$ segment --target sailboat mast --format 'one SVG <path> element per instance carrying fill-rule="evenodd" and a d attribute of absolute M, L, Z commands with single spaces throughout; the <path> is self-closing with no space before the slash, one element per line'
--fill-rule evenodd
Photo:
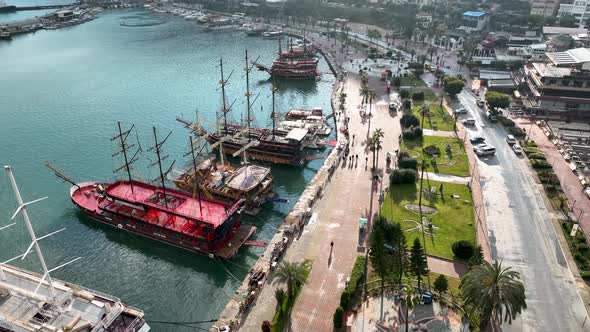
<path fill-rule="evenodd" d="M 155 142 L 155 146 L 156 154 L 158 159 L 158 163 L 161 181 L 162 186 L 164 195 L 164 199 L 166 206 L 167 207 L 168 207 L 167 202 L 167 197 L 163 171 L 162 170 L 161 160 L 160 153 L 160 146 L 158 142 L 156 127 L 153 127 L 153 130 Z"/>
<path fill-rule="evenodd" d="M 226 83 L 224 79 L 223 66 L 223 61 L 220 57 L 220 62 L 221 82 L 220 80 L 222 95 L 223 110 L 224 124 L 224 129 L 228 128 L 227 127 L 227 110 L 226 104 L 225 85 Z"/>
<path fill-rule="evenodd" d="M 130 172 L 130 169 L 127 154 L 126 148 L 125 141 L 123 138 L 123 135 L 120 122 L 116 122 L 118 123 L 119 136 L 121 144 L 122 152 L 123 152 L 126 170 L 130 184 L 132 194 L 134 194 L 134 188 Z"/>
<path fill-rule="evenodd" d="M 250 122 L 251 122 L 250 117 L 250 106 L 251 108 L 250 102 L 250 98 L 251 94 L 249 88 L 249 74 L 250 70 L 248 62 L 248 52 L 246 49 L 245 54 L 245 62 L 246 68 L 245 66 L 246 74 L 246 89 L 247 109 L 247 120 L 246 118 L 248 133 L 247 131 L 248 142 L 250 142 L 250 129 L 251 131 Z"/>
<path fill-rule="evenodd" d="M 191 135 L 190 138 L 191 152 L 192 158 L 193 168 L 195 176 L 195 182 L 197 187 L 197 191 L 199 206 L 200 211 L 201 215 L 202 217 L 202 215 L 201 194 L 200 189 L 198 176 L 196 162 L 194 151 L 194 148 L 193 139 Z"/>
<path fill-rule="evenodd" d="M 272 90 L 272 111 L 271 115 L 272 119 L 272 137 L 274 141 L 275 135 L 275 120 L 276 116 L 275 111 L 275 93 L 276 89 L 274 84 L 274 80 L 273 79 Z"/>
<path fill-rule="evenodd" d="M 32 240 L 34 248 L 41 264 L 44 274 L 45 278 L 48 283 L 51 297 L 54 302 L 57 296 L 57 295 L 48 269 L 42 253 L 37 241 L 37 238 L 32 227 L 28 214 L 26 206 L 23 201 L 10 166 L 5 166 L 5 168 L 9 178 L 18 203 L 22 210 L 23 217 L 29 234 Z"/>

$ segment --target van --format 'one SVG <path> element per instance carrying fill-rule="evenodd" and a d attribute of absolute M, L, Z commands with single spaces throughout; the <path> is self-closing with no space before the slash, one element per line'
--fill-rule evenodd
<path fill-rule="evenodd" d="M 507 135 L 506 140 L 509 145 L 513 145 L 516 144 L 516 140 L 514 136 L 512 135 Z"/>
<path fill-rule="evenodd" d="M 479 156 L 490 155 L 494 155 L 496 151 L 494 147 L 489 145 L 483 145 L 485 146 L 480 146 L 475 149 L 475 153 Z"/>

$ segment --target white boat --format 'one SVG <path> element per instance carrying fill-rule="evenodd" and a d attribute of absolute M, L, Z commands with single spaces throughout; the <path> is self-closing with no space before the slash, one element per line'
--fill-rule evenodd
<path fill-rule="evenodd" d="M 44 198 L 24 203 L 17 186 L 10 166 L 5 166 L 19 206 L 16 211 L 15 216 L 21 213 L 32 242 L 28 249 L 22 254 L 6 261 L 0 265 L 0 330 L 16 332 L 43 331 L 128 331 L 147 332 L 150 328 L 144 320 L 144 313 L 140 310 L 129 306 L 123 303 L 116 297 L 77 285 L 70 282 L 54 279 L 50 274 L 54 271 L 78 261 L 79 257 L 51 269 L 47 265 L 41 250 L 41 240 L 64 230 L 59 230 L 37 238 L 26 209 L 30 204 L 43 200 Z M 12 261 L 23 259 L 33 252 L 37 255 L 43 274 L 30 271 L 6 264 Z M 4 233 L 11 232 L 8 228 L 16 224 L 0 224 L 0 230 Z M 2 234 L 8 244 L 9 234 Z M 109 277 L 105 270 L 103 277 Z M 67 276 L 67 271 L 61 274 Z"/>
<path fill-rule="evenodd" d="M 237 22 L 236 22 L 231 19 L 217 19 L 206 24 L 205 29 L 205 31 L 224 30 L 237 29 L 241 27 L 241 25 Z"/>
<path fill-rule="evenodd" d="M 270 32 L 265 32 L 262 34 L 263 38 L 270 39 L 278 38 L 283 35 L 283 32 L 281 31 L 268 31 Z"/>
<path fill-rule="evenodd" d="M 318 116 L 310 116 L 304 119 L 294 120 L 288 120 L 279 122 L 278 127 L 282 130 L 288 130 L 297 128 L 306 129 L 311 133 L 320 136 L 328 136 L 331 132 L 331 128 L 325 124 L 325 118 Z"/>

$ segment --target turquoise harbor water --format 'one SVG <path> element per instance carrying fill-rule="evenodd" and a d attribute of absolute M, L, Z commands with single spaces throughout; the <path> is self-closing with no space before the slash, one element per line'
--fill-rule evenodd
<path fill-rule="evenodd" d="M 188 146 L 188 133 L 174 118 L 179 115 L 192 119 L 196 109 L 208 123 L 212 123 L 221 100 L 218 89 L 219 73 L 217 66 L 220 57 L 224 58 L 226 76 L 233 71 L 228 88 L 228 101 L 234 103 L 231 118 L 238 122 L 244 110 L 244 50 L 248 49 L 253 60 L 268 64 L 274 59 L 277 41 L 248 37 L 239 32 L 204 32 L 194 23 L 170 15 L 157 15 L 162 24 L 148 27 L 123 27 L 120 23 L 153 22 L 155 15 L 139 10 L 102 12 L 99 18 L 83 25 L 19 36 L 11 42 L 0 42 L 0 165 L 11 164 L 25 201 L 45 196 L 50 198 L 30 207 L 29 211 L 39 236 L 64 227 L 65 231 L 41 241 L 49 266 L 55 266 L 79 255 L 83 259 L 54 273 L 55 277 L 119 296 L 126 302 L 145 310 L 149 320 L 178 321 L 196 321 L 216 318 L 228 299 L 263 249 L 244 247 L 233 261 L 221 264 L 206 258 L 96 224 L 77 211 L 68 198 L 69 186 L 58 179 L 42 164 L 47 159 L 77 181 L 114 179 L 113 170 L 120 165 L 120 160 L 111 157 L 116 148 L 111 142 L 118 120 L 127 126 L 135 123 L 144 152 L 153 142 L 151 127 L 156 125 L 161 137 L 173 131 L 163 148 L 181 167 L 186 163 L 181 159 Z M 304 168 L 274 167 L 275 191 L 283 198 L 291 199 L 289 204 L 274 204 L 255 217 L 244 217 L 259 228 L 253 239 L 268 241 L 322 162 L 316 159 Z M 323 61 L 320 68 L 324 74 L 321 82 L 279 82 L 275 107 L 283 112 L 292 107 L 328 107 L 333 79 Z M 270 120 L 270 84 L 266 73 L 252 70 L 251 87 L 256 101 L 252 109 L 258 125 L 267 125 Z M 22 220 L 18 217 L 18 225 L 0 232 L 0 260 L 6 260 L 23 252 L 29 242 Z M 16 206 L 14 196 L 5 173 L 0 171 L 0 225 L 6 225 Z M 136 174 L 145 179 L 156 178 L 156 169 L 145 168 L 146 158 L 142 158 Z M 154 325 L 154 331 L 181 331 L 190 329 L 177 326 Z M 37 261 L 31 257 L 17 264 L 39 272 Z M 154 158 L 148 151 L 145 157 Z"/>

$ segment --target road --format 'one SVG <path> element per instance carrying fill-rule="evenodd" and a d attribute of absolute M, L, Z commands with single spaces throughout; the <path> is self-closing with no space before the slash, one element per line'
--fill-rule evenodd
<path fill-rule="evenodd" d="M 587 314 L 573 277 L 559 243 L 551 220 L 553 216 L 547 209 L 541 194 L 542 188 L 535 182 L 532 173 L 523 156 L 517 156 L 505 141 L 506 131 L 499 123 L 493 124 L 487 120 L 484 113 L 476 104 L 472 93 L 465 90 L 457 97 L 463 106 L 469 110 L 469 114 L 460 118 L 473 117 L 476 121 L 476 126 L 468 129 L 469 135 L 477 133 L 486 138 L 486 143 L 495 147 L 497 151 L 495 156 L 478 158 L 478 166 L 481 178 L 492 258 L 502 261 L 504 266 L 509 266 L 520 272 L 525 285 L 528 309 L 512 325 L 504 324 L 502 328 L 506 331 L 590 331 L 590 322 L 586 322 Z"/>

